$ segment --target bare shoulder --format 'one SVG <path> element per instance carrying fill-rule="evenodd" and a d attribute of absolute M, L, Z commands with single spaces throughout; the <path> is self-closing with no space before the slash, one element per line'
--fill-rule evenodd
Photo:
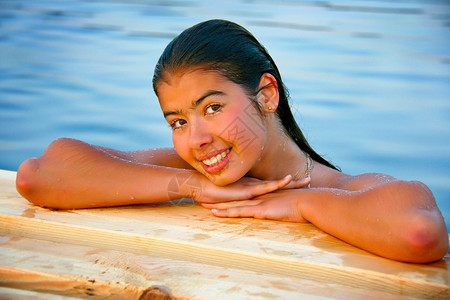
<path fill-rule="evenodd" d="M 336 188 L 351 191 L 362 190 L 376 185 L 381 183 L 385 183 L 396 180 L 394 177 L 385 174 L 377 173 L 366 173 L 358 175 L 350 175 L 333 169 L 316 162 L 311 176 L 312 183 L 311 186 L 313 187 L 317 187 Z"/>

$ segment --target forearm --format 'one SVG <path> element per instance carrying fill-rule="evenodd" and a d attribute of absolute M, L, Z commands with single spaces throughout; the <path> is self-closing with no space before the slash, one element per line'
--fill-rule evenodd
<path fill-rule="evenodd" d="M 336 189 L 310 189 L 299 203 L 300 212 L 303 217 L 323 230 L 351 244 L 376 254 L 396 260 L 415 262 L 427 262 L 439 259 L 446 253 L 448 246 L 448 237 L 443 219 L 434 202 L 423 188 L 413 183 L 395 181 L 376 186 L 367 190 L 350 192 Z"/>
<path fill-rule="evenodd" d="M 171 198 L 168 192 L 169 183 L 178 175 L 192 176 L 195 171 L 170 168 L 132 162 L 109 154 L 93 146 L 77 141 L 70 142 L 63 145 L 51 145 L 41 157 L 27 161 L 19 168 L 17 179 L 17 187 L 19 192 L 30 201 L 41 206 L 65 209 L 110 206 L 166 201 L 174 199 L 174 193 Z M 178 196 L 182 198 L 186 191 L 179 191 Z"/>

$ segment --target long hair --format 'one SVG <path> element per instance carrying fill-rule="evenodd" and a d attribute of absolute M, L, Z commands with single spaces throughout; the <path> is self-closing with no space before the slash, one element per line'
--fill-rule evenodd
<path fill-rule="evenodd" d="M 267 51 L 256 39 L 251 33 L 241 26 L 232 22 L 223 20 L 209 20 L 188 28 L 170 42 L 163 52 L 156 65 L 153 78 L 153 89 L 157 95 L 157 84 L 168 74 L 197 67 L 207 70 L 213 70 L 218 71 L 229 80 L 242 86 L 250 96 L 254 96 L 258 93 L 257 89 L 262 75 L 269 72 L 278 82 L 279 104 L 276 113 L 286 132 L 298 146 L 301 150 L 309 154 L 315 161 L 337 170 L 340 170 L 315 152 L 307 141 L 294 118 L 288 102 L 288 92 L 282 80 L 281 75 L 274 61 Z M 254 106 L 261 111 L 254 97 L 250 97 Z"/>

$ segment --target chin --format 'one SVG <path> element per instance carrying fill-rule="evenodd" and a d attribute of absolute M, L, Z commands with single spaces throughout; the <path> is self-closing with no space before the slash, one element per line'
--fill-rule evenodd
<path fill-rule="evenodd" d="M 206 177 L 217 186 L 225 186 L 233 183 L 237 181 L 242 178 L 245 174 L 244 175 L 232 174 L 216 174 L 218 175 L 211 174 L 207 174 Z"/>
<path fill-rule="evenodd" d="M 222 178 L 212 177 L 211 176 L 207 178 L 210 179 L 215 185 L 220 186 L 225 186 L 234 182 L 236 182 L 235 181 L 224 179 L 226 178 Z"/>

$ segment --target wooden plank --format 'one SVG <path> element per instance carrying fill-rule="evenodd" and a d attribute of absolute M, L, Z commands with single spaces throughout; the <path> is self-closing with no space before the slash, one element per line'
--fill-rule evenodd
<path fill-rule="evenodd" d="M 432 299 L 436 299 L 450 296 L 449 286 L 444 284 L 411 279 L 404 277 L 382 274 L 371 271 L 346 267 L 342 267 L 279 256 L 261 254 L 187 242 L 140 235 L 128 233 L 119 233 L 112 231 L 64 224 L 41 220 L 35 220 L 23 217 L 0 214 L 0 234 L 40 239 L 78 245 L 94 246 L 134 253 L 158 256 L 247 270 L 264 273 L 312 279 L 321 282 L 334 283 L 378 291 L 386 291 L 393 294 L 411 296 Z"/>
<path fill-rule="evenodd" d="M 162 203 L 158 204 L 129 206 L 125 207 L 79 210 L 55 211 L 34 206 L 24 199 L 16 192 L 14 183 L 15 172 L 0 172 L 0 212 L 8 214 L 74 225 L 78 225 L 121 232 L 130 232 L 142 235 L 159 237 L 180 240 L 266 254 L 278 255 L 340 266 L 359 268 L 398 276 L 450 284 L 449 279 L 450 260 L 448 256 L 436 263 L 423 265 L 402 263 L 379 257 L 345 243 L 323 232 L 310 224 L 303 224 L 250 219 L 216 218 L 209 211 L 189 202 Z"/>
<path fill-rule="evenodd" d="M 239 274 L 247 272 L 245 276 L 259 272 L 261 279 L 272 276 L 300 281 L 299 285 L 311 287 L 329 284 L 347 286 L 348 290 L 386 291 L 393 295 L 408 295 L 432 298 L 442 296 L 448 296 L 450 255 L 437 263 L 422 265 L 401 263 L 378 257 L 342 242 L 319 230 L 312 225 L 249 219 L 219 219 L 211 215 L 209 211 L 189 201 L 113 208 L 66 211 L 54 211 L 34 206 L 18 195 L 15 189 L 15 172 L 0 171 L 0 210 L 2 217 L 1 229 L 6 230 L 3 222 L 10 223 L 16 235 L 49 240 L 58 240 L 75 245 L 86 245 L 83 241 L 82 234 L 93 234 L 99 248 L 118 249 L 124 253 L 141 253 L 169 258 L 179 261 L 193 262 L 199 266 L 208 265 L 219 272 L 227 267 L 237 268 L 232 272 Z M 47 227 L 46 232 L 32 231 L 35 225 Z M 133 240 L 140 244 L 133 249 Z M 78 233 L 72 240 L 72 230 Z M 99 240 L 95 238 L 96 234 L 103 237 Z M 57 229 L 53 233 L 50 227 Z M 218 250 L 219 257 L 214 256 Z M 193 255 L 198 249 L 200 253 Z"/>
<path fill-rule="evenodd" d="M 158 286 L 179 294 L 225 300 L 244 299 L 258 300 L 315 298 L 324 299 L 347 299 L 351 298 L 376 299 L 403 299 L 403 297 L 381 292 L 369 291 L 359 288 L 353 288 L 331 283 L 316 282 L 311 280 L 248 271 L 185 261 L 97 248 L 88 246 L 72 245 L 24 238 L 6 237 L 0 238 L 0 262 L 8 266 L 34 271 L 76 276 L 91 280 L 100 280 L 143 287 Z M 50 294 L 42 294 L 51 299 Z M 0 288 L 0 300 L 2 294 Z"/>
<path fill-rule="evenodd" d="M 446 256 L 443 260 L 432 264 L 420 265 L 397 262 L 373 255 L 343 242 L 321 231 L 312 225 L 249 219 L 222 219 L 212 216 L 209 211 L 191 203 L 177 204 L 170 203 L 122 207 L 116 208 L 63 211 L 54 211 L 34 206 L 18 195 L 14 187 L 14 181 L 7 181 L 0 185 L 0 212 L 15 215 L 73 225 L 78 225 L 121 232 L 129 232 L 147 236 L 151 236 L 218 246 L 233 249 L 238 249 L 251 252 L 303 259 L 309 261 L 368 270 L 386 274 L 440 283 L 449 284 L 450 257 Z"/>

